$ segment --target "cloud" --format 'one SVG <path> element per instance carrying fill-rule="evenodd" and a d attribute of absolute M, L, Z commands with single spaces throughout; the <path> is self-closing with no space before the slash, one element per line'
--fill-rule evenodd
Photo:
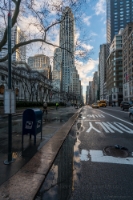
<path fill-rule="evenodd" d="M 106 8 L 105 9 L 106 3 L 105 5 L 106 1 L 104 0 L 99 0 L 96 5 L 94 9 L 97 16 L 98 15 L 105 14 Z"/>
<path fill-rule="evenodd" d="M 81 62 L 77 61 L 76 64 L 76 68 L 78 71 L 79 77 L 80 75 L 81 84 L 83 87 L 83 95 L 85 98 L 86 94 L 86 86 L 89 85 L 89 81 L 92 81 L 93 80 L 93 76 L 94 72 L 98 70 L 98 65 L 99 61 L 98 59 L 96 60 L 90 60 L 86 63 Z"/>
<path fill-rule="evenodd" d="M 98 35 L 98 34 L 94 32 L 92 32 L 90 33 L 90 37 L 93 36 L 91 37 L 96 36 Z"/>
<path fill-rule="evenodd" d="M 90 18 L 91 20 L 92 16 L 87 16 L 83 15 L 83 19 L 82 19 L 84 23 L 88 26 L 90 26 Z"/>
<path fill-rule="evenodd" d="M 97 71 L 97 66 L 99 62 L 98 60 L 90 60 L 86 63 L 85 63 L 78 61 L 76 63 L 76 68 L 78 71 L 78 73 L 79 75 L 83 86 L 87 86 L 89 81 L 92 80 L 93 77 L 91 76 L 92 72 L 93 71 Z"/>
<path fill-rule="evenodd" d="M 80 36 L 80 32 L 77 30 L 75 31 L 74 40 L 74 41 L 75 46 Z"/>
<path fill-rule="evenodd" d="M 88 44 L 88 45 L 84 43 L 82 43 L 81 46 L 85 49 L 89 51 L 91 51 L 93 48 L 93 46 L 92 46 Z"/>

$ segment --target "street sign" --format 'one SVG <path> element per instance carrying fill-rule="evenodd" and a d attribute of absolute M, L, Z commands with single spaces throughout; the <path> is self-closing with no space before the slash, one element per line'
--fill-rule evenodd
<path fill-rule="evenodd" d="M 4 96 L 4 113 L 7 114 L 11 114 L 16 113 L 16 103 L 15 92 L 13 90 L 9 89 L 7 89 L 6 91 L 5 89 Z"/>

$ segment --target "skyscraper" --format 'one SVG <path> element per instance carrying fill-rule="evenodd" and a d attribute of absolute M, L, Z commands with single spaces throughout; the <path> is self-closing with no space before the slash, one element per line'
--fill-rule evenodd
<path fill-rule="evenodd" d="M 71 83 L 71 70 L 74 66 L 74 17 L 72 12 L 70 8 L 68 7 L 66 7 L 63 12 L 62 19 L 61 17 L 60 32 L 60 45 L 62 53 L 61 59 L 61 90 L 67 92 L 69 92 L 69 88 Z"/>
<path fill-rule="evenodd" d="M 51 72 L 50 59 L 49 57 L 43 54 L 38 54 L 34 56 L 28 58 L 28 64 L 31 68 L 32 70 L 36 70 L 40 72 L 43 72 L 45 76 L 49 79 L 51 79 Z"/>
<path fill-rule="evenodd" d="M 56 48 L 54 52 L 53 68 L 52 77 L 52 79 L 56 80 L 59 79 L 60 81 L 61 77 L 61 59 L 62 61 L 61 56 L 61 49 L 60 48 Z"/>
<path fill-rule="evenodd" d="M 106 66 L 106 70 L 107 90 L 107 94 L 106 98 L 108 101 L 110 106 L 112 103 L 116 105 L 120 105 L 121 100 L 122 102 L 123 92 L 122 90 L 123 86 L 123 80 L 122 75 L 123 71 L 122 54 L 122 31 L 124 30 L 120 30 L 118 34 L 116 35 L 115 36 L 111 44 L 110 49 L 110 53 L 107 59 Z"/>
<path fill-rule="evenodd" d="M 53 66 L 52 77 L 53 88 L 58 89 L 59 92 L 61 88 L 61 60 L 62 62 L 61 55 L 61 50 L 60 48 L 56 48 L 54 52 Z"/>
<path fill-rule="evenodd" d="M 106 85 L 105 86 L 106 78 L 106 60 L 108 55 L 107 52 L 108 52 L 107 49 L 109 48 L 109 44 L 103 44 L 101 45 L 100 45 L 99 60 L 99 77 L 100 81 L 99 79 L 100 84 L 99 82 L 100 86 L 100 99 L 103 100 L 101 99 L 106 99 L 106 93 L 105 95 L 106 87 L 105 89 Z"/>
<path fill-rule="evenodd" d="M 26 37 L 23 31 L 16 25 L 12 28 L 11 33 L 12 34 L 11 41 L 11 47 L 13 48 L 15 44 L 17 44 L 21 42 L 24 42 L 26 39 Z M 26 62 L 26 45 L 24 46 L 22 46 L 15 50 L 15 51 L 12 55 L 12 61 L 16 61 L 14 62 L 21 61 Z M 1 52 L 0 53 L 0 58 L 2 58 L 7 55 L 8 51 L 8 43 L 6 43 L 4 47 L 3 47 Z M 4 30 L 2 27 L 0 30 L 0 41 L 3 38 Z"/>
<path fill-rule="evenodd" d="M 111 43 L 114 37 L 115 34 L 116 36 L 121 28 L 125 28 L 126 24 L 130 22 L 133 22 L 133 0 L 106 0 L 107 6 L 106 5 L 107 13 L 107 25 L 106 29 L 107 33 L 107 43 Z"/>

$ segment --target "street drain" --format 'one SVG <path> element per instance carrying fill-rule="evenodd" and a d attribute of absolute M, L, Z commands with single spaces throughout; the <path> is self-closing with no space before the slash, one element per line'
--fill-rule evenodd
<path fill-rule="evenodd" d="M 120 145 L 117 145 L 113 146 L 108 146 L 103 149 L 103 151 L 106 155 L 115 157 L 119 157 L 123 158 L 128 157 L 129 153 L 127 148 L 126 147 L 118 146 Z"/>

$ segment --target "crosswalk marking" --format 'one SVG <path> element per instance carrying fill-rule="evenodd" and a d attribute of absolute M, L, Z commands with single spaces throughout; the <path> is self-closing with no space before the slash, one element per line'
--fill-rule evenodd
<path fill-rule="evenodd" d="M 107 127 L 103 126 L 105 125 L 101 123 L 103 122 L 94 122 L 97 124 L 101 125 L 105 132 L 108 133 L 109 133 L 109 130 L 105 128 Z"/>
<path fill-rule="evenodd" d="M 101 133 L 101 131 L 100 131 L 101 129 L 99 131 L 98 127 L 95 127 L 95 125 L 97 125 L 101 126 L 103 130 L 107 133 L 113 133 L 117 132 L 123 134 L 121 133 L 127 132 L 125 133 L 133 134 L 133 130 L 129 128 L 123 124 L 118 122 L 111 122 L 113 123 L 109 122 L 103 122 L 95 121 L 95 123 L 94 121 L 92 125 L 92 122 L 89 122 L 89 127 L 86 132 L 88 133 L 92 130 L 94 130 L 99 133 Z"/>
<path fill-rule="evenodd" d="M 119 123 L 115 123 L 114 121 L 114 124 L 122 130 L 128 132 L 129 133 L 133 133 L 133 130 L 124 125 L 125 124 Z"/>
<path fill-rule="evenodd" d="M 104 126 L 106 126 L 108 130 L 112 133 L 115 133 L 116 130 L 117 131 L 120 133 L 124 133 L 119 129 L 117 128 L 109 122 L 105 123 L 106 122 L 103 122 Z M 114 131 L 114 130 L 115 130 L 115 131 Z"/>
<path fill-rule="evenodd" d="M 91 114 L 93 115 L 87 115 L 87 117 L 92 118 L 105 118 L 105 116 L 101 114 L 96 114 L 98 115 Z"/>

